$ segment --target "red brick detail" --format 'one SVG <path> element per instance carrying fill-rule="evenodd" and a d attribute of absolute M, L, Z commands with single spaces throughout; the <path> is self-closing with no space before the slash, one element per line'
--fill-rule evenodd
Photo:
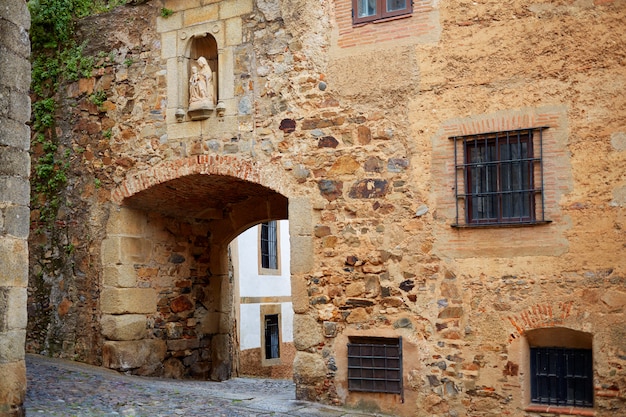
<path fill-rule="evenodd" d="M 335 5 L 335 16 L 339 34 L 338 41 L 338 47 L 345 48 L 408 38 L 414 38 L 428 34 L 436 29 L 430 18 L 429 14 L 433 11 L 433 0 L 414 0 L 413 13 L 410 15 L 352 26 L 352 0 L 336 0 Z"/>
<path fill-rule="evenodd" d="M 559 302 L 556 308 L 549 304 L 538 304 L 529 308 L 517 315 L 509 316 L 508 319 L 519 335 L 525 334 L 527 330 L 550 327 L 554 327 L 563 324 L 563 321 L 570 316 L 573 304 L 573 300 L 566 302 Z"/>
<path fill-rule="evenodd" d="M 524 411 L 530 412 L 541 413 L 552 413 L 556 415 L 568 415 L 585 416 L 592 417 L 596 415 L 595 411 L 592 409 L 588 409 L 572 407 L 566 407 L 543 405 L 532 405 L 525 408 Z"/>
<path fill-rule="evenodd" d="M 125 180 L 122 184 L 111 193 L 112 201 L 119 204 L 126 198 L 159 184 L 175 179 L 195 174 L 216 175 L 230 176 L 256 183 L 261 183 L 261 173 L 257 162 L 242 159 L 228 155 L 201 155 L 174 161 L 165 162 L 155 167 L 133 175 Z"/>

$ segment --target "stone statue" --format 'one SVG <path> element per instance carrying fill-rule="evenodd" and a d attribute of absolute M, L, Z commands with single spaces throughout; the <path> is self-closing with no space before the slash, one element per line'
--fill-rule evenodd
<path fill-rule="evenodd" d="M 197 61 L 199 67 L 193 66 L 191 70 L 191 76 L 189 82 L 189 110 L 191 111 L 201 109 L 214 109 L 214 88 L 212 74 L 212 72 L 205 57 L 199 57 Z"/>

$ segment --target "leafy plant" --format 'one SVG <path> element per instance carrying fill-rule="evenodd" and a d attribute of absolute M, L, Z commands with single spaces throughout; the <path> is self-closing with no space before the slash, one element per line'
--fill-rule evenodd
<path fill-rule="evenodd" d="M 161 13 L 161 17 L 166 18 L 170 17 L 174 12 L 173 11 L 173 10 L 165 8 L 161 8 L 160 15 Z"/>
<path fill-rule="evenodd" d="M 94 104 L 99 107 L 103 105 L 107 98 L 106 94 L 103 90 L 99 90 L 95 92 L 90 96 L 90 101 Z"/>

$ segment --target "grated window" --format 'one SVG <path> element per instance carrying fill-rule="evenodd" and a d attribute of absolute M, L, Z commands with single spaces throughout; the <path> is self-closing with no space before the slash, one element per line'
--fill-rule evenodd
<path fill-rule="evenodd" d="M 351 391 L 374 392 L 403 394 L 402 368 L 402 338 L 364 337 L 351 337 L 348 346 L 348 389 Z"/>
<path fill-rule="evenodd" d="M 456 218 L 455 227 L 472 227 L 496 225 L 513 225 L 545 223 L 544 206 L 542 148 L 543 132 L 547 127 L 534 128 L 451 137 L 454 141 Z"/>
<path fill-rule="evenodd" d="M 531 356 L 531 399 L 533 403 L 564 406 L 593 407 L 593 380 L 592 351 L 588 349 L 576 349 L 545 347 L 534 347 L 530 348 Z"/>
<path fill-rule="evenodd" d="M 261 264 L 262 268 L 275 270 L 278 269 L 278 250 L 277 227 L 277 221 L 269 221 L 261 224 L 261 236 L 260 240 L 261 246 Z"/>
<path fill-rule="evenodd" d="M 265 359 L 275 359 L 280 357 L 280 349 L 279 326 L 279 315 L 277 314 L 265 315 Z"/>

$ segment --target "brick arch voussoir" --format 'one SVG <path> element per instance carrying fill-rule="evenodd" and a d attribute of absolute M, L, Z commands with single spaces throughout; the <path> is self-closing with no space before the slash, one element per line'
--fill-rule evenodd
<path fill-rule="evenodd" d="M 125 199 L 159 184 L 190 175 L 198 174 L 209 175 L 221 175 L 230 176 L 261 185 L 288 197 L 290 193 L 288 187 L 285 186 L 285 181 L 280 178 L 281 173 L 270 164 L 261 164 L 257 162 L 230 155 L 200 155 L 192 157 L 164 162 L 147 170 L 132 174 L 111 192 L 111 200 L 120 205 Z"/>

